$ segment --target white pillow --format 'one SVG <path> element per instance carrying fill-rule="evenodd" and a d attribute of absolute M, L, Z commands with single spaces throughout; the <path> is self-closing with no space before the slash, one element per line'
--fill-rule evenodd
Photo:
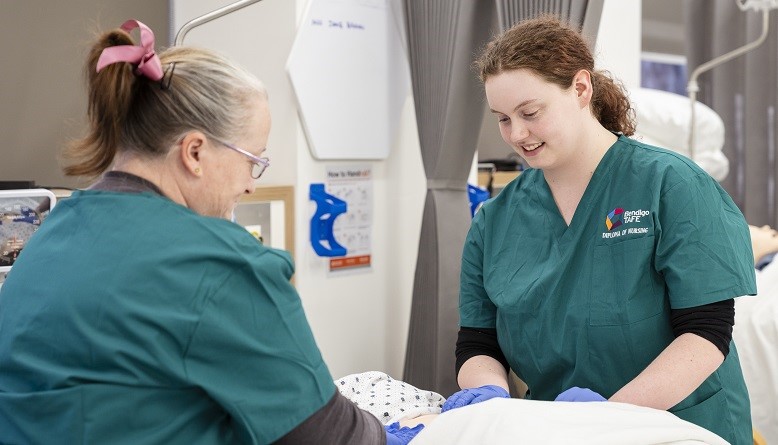
<path fill-rule="evenodd" d="M 634 138 L 642 142 L 671 150 L 689 157 L 689 134 L 691 111 L 690 101 L 688 97 L 664 91 L 644 88 L 638 88 L 628 91 L 636 114 L 636 132 Z M 695 108 L 694 160 L 715 179 L 720 181 L 726 177 L 729 167 L 728 161 L 722 152 L 724 141 L 725 129 L 723 121 L 716 112 L 704 104 L 696 101 Z"/>

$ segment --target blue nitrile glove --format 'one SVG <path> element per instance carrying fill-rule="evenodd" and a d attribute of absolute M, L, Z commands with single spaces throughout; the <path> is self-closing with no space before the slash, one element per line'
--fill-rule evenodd
<path fill-rule="evenodd" d="M 412 428 L 408 427 L 399 428 L 399 421 L 385 427 L 387 441 L 387 445 L 406 445 L 424 428 L 424 424 L 420 424 Z"/>
<path fill-rule="evenodd" d="M 455 393 L 446 400 L 442 407 L 442 412 L 472 404 L 479 403 L 497 397 L 506 398 L 510 398 L 509 393 L 502 387 L 495 385 L 486 385 L 476 388 L 469 388 L 461 390 Z"/>
<path fill-rule="evenodd" d="M 573 387 L 563 392 L 556 397 L 555 401 L 578 402 L 601 402 L 606 400 L 603 396 L 587 388 Z"/>

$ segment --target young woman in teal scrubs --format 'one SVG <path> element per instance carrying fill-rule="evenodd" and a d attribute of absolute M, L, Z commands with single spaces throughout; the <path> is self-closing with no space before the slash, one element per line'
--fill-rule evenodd
<path fill-rule="evenodd" d="M 457 348 L 458 381 L 463 390 L 450 397 L 444 410 L 507 395 L 509 368 L 528 385 L 527 397 L 540 400 L 625 402 L 670 411 L 682 418 L 711 430 L 734 444 L 750 443 L 752 433 L 748 398 L 735 346 L 731 341 L 735 296 L 756 294 L 753 258 L 746 221 L 726 192 L 692 161 L 680 155 L 627 138 L 634 130 L 630 103 L 622 89 L 606 74 L 595 70 L 592 54 L 578 31 L 550 16 L 521 22 L 490 42 L 477 61 L 487 98 L 504 140 L 520 155 L 529 168 L 479 211 L 472 224 L 463 253 L 460 301 L 461 326 Z"/>

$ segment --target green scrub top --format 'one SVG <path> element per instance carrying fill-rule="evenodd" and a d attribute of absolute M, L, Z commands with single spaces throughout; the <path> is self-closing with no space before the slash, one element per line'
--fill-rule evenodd
<path fill-rule="evenodd" d="M 289 281 L 294 269 L 288 253 L 261 246 L 245 229 L 226 220 L 204 217 L 157 195 L 83 191 L 59 203 L 22 252 L 0 292 L 0 443 L 145 444 L 266 444 L 276 441 L 325 405 L 337 390 L 314 340 L 297 293 Z"/>
<path fill-rule="evenodd" d="M 514 372 L 529 386 L 529 399 L 551 400 L 571 386 L 588 387 L 608 398 L 633 379 L 674 340 L 669 310 L 694 307 L 756 293 L 754 264 L 746 220 L 726 192 L 692 161 L 669 151 L 652 147 L 621 136 L 600 161 L 568 227 L 560 213 L 541 170 L 527 170 L 484 206 L 474 218 L 464 249 L 461 279 L 460 314 L 462 327 L 496 328 L 499 344 Z M 695 392 L 670 410 L 678 416 L 713 431 L 734 444 L 752 443 L 749 401 L 734 342 L 724 362 Z"/>

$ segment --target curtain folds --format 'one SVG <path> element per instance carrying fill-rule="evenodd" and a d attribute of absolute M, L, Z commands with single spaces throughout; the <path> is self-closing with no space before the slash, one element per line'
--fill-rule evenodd
<path fill-rule="evenodd" d="M 582 26 L 589 0 L 545 0 L 541 1 L 535 0 L 495 0 L 497 4 L 497 8 L 499 23 L 501 30 L 505 30 L 518 21 L 533 17 L 542 14 L 554 14 L 561 18 Z"/>
<path fill-rule="evenodd" d="M 483 113 L 483 92 L 475 74 L 470 68 L 474 57 L 491 35 L 492 3 L 481 0 L 404 0 L 414 101 L 424 168 L 428 181 L 411 308 L 411 316 L 403 379 L 411 384 L 449 396 L 458 389 L 454 373 L 454 353 L 458 324 L 458 295 L 461 252 L 470 222 L 469 206 L 466 185 L 474 154 Z"/>
<path fill-rule="evenodd" d="M 770 27 L 767 40 L 754 50 L 722 64 L 701 75 L 698 80 L 700 88 L 697 99 L 713 108 L 722 118 L 725 124 L 725 140 L 724 153 L 730 161 L 730 173 L 721 183 L 744 214 L 749 223 L 760 226 L 766 224 L 776 227 L 778 223 L 776 211 L 776 108 L 778 104 L 778 67 L 775 54 L 778 54 L 778 11 L 771 11 L 770 16 Z M 705 62 L 757 39 L 762 31 L 762 12 L 741 11 L 732 0 L 689 0 L 684 5 L 687 39 L 688 72 Z"/>

